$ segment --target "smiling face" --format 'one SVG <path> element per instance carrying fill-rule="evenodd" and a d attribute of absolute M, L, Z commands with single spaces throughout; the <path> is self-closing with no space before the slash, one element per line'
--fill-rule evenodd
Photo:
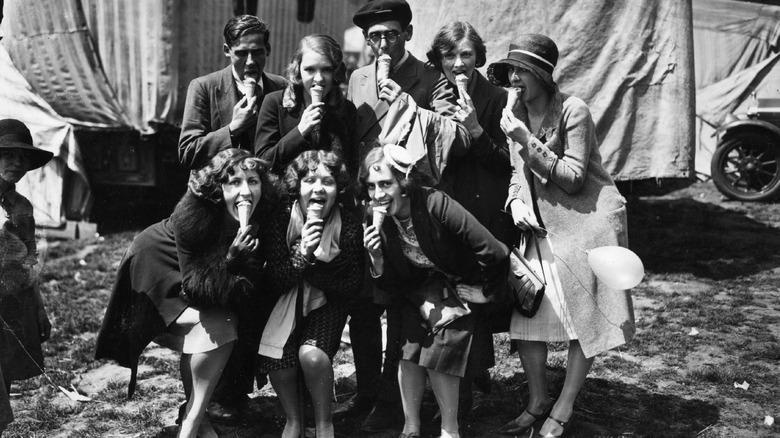
<path fill-rule="evenodd" d="M 230 175 L 227 182 L 221 185 L 228 215 L 237 221 L 239 220 L 238 207 L 240 205 L 248 203 L 250 207 L 249 216 L 250 218 L 261 198 L 262 190 L 262 184 L 260 176 L 256 170 L 243 170 L 239 166 L 235 166 L 233 175 Z"/>
<path fill-rule="evenodd" d="M 26 152 L 20 149 L 9 148 L 9 149 L 4 148 L 0 150 L 0 179 L 1 179 L 11 184 L 17 183 L 26 173 L 29 169 L 29 158 Z"/>
<path fill-rule="evenodd" d="M 403 195 L 403 191 L 398 181 L 390 169 L 386 161 L 383 160 L 370 166 L 366 182 L 366 187 L 369 197 L 374 204 L 386 206 L 387 210 L 387 215 L 395 217 L 399 219 L 406 219 L 410 216 L 411 210 L 411 206 L 409 198 Z"/>
<path fill-rule="evenodd" d="M 247 76 L 259 79 L 265 67 L 267 53 L 263 34 L 255 33 L 241 36 L 233 47 L 223 44 L 223 51 L 225 56 L 229 58 L 235 70 L 242 81 Z"/>
<path fill-rule="evenodd" d="M 310 90 L 312 85 L 319 85 L 323 87 L 323 96 L 328 95 L 334 84 L 335 67 L 327 57 L 308 48 L 305 48 L 302 53 L 300 66 L 301 82 L 308 102 L 310 99 Z"/>
<path fill-rule="evenodd" d="M 404 29 L 399 21 L 393 20 L 371 25 L 365 32 L 366 37 L 369 41 L 367 43 L 371 48 L 376 58 L 384 54 L 390 55 L 392 59 L 391 65 L 394 66 L 402 59 L 406 52 L 405 47 L 405 43 L 411 38 L 413 30 L 411 24 Z M 378 43 L 371 42 L 370 38 L 377 35 L 385 37 L 380 39 Z M 387 38 L 388 35 L 392 35 L 397 36 L 397 41 L 390 43 Z"/>
<path fill-rule="evenodd" d="M 471 80 L 476 64 L 476 52 L 472 42 L 464 38 L 457 42 L 448 51 L 441 53 L 441 63 L 443 72 L 450 83 L 455 84 L 455 76 L 461 73 L 465 74 Z"/>
<path fill-rule="evenodd" d="M 526 103 L 530 102 L 544 94 L 544 90 L 540 81 L 532 72 L 521 67 L 510 65 L 508 71 L 508 75 L 509 81 L 514 88 L 518 88 L 522 90 L 522 101 Z"/>
<path fill-rule="evenodd" d="M 321 207 L 322 212 L 321 217 L 327 218 L 335 204 L 338 191 L 338 187 L 336 179 L 321 162 L 316 168 L 311 168 L 305 176 L 300 180 L 300 191 L 299 204 L 304 213 L 307 211 L 310 205 L 316 205 Z"/>

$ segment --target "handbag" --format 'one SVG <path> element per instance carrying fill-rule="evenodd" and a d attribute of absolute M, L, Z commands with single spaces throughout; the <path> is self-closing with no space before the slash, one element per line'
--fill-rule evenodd
<path fill-rule="evenodd" d="M 436 334 L 440 331 L 459 318 L 471 314 L 471 309 L 460 298 L 452 284 L 441 274 L 435 272 L 419 287 L 409 292 L 408 296 L 412 303 L 419 308 L 420 314 L 425 321 L 431 333 Z"/>
<path fill-rule="evenodd" d="M 537 312 L 543 299 L 546 286 L 546 278 L 542 268 L 542 275 L 540 276 L 525 257 L 521 254 L 517 248 L 513 248 L 510 257 L 511 268 L 509 275 L 509 285 L 510 289 L 509 297 L 513 306 L 521 315 L 529 318 L 534 316 Z M 526 233 L 533 241 L 540 263 L 542 259 L 538 243 L 537 238 L 534 232 Z"/>

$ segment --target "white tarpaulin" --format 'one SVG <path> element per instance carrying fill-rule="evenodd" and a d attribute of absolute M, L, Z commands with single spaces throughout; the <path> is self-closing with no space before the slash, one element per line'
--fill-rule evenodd
<path fill-rule="evenodd" d="M 54 111 L 52 107 L 40 96 L 33 91 L 29 84 L 13 64 L 4 46 L 0 43 L 0 91 L 0 118 L 15 118 L 25 123 L 31 131 L 35 146 L 52 152 L 55 158 L 43 168 L 31 171 L 17 185 L 17 189 L 33 203 L 35 220 L 38 225 L 59 226 L 63 218 L 63 203 L 69 201 L 69 195 L 64 193 L 64 177 L 68 168 L 78 177 L 71 182 L 77 186 L 87 184 L 72 126 Z M 73 205 L 84 205 L 86 202 L 77 202 Z M 84 193 L 83 189 L 73 193 Z"/>
<path fill-rule="evenodd" d="M 560 54 L 554 77 L 563 91 L 582 98 L 590 107 L 596 123 L 604 165 L 617 180 L 636 180 L 662 178 L 688 178 L 693 170 L 694 132 L 693 43 L 691 33 L 691 1 L 631 0 L 627 1 L 559 0 L 409 0 L 413 13 L 414 34 L 408 46 L 417 57 L 423 59 L 436 32 L 444 25 L 455 20 L 469 21 L 486 41 L 488 64 L 504 57 L 518 34 L 541 33 L 550 36 L 558 45 Z"/>

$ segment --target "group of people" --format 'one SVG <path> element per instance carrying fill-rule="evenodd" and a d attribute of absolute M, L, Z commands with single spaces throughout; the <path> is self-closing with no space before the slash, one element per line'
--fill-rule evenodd
<path fill-rule="evenodd" d="M 341 46 L 329 35 L 304 36 L 283 77 L 263 71 L 271 48 L 267 24 L 250 14 L 232 18 L 225 27 L 223 51 L 231 66 L 190 82 L 179 144 L 179 161 L 191 171 L 187 191 L 169 217 L 138 234 L 122 260 L 97 342 L 96 358 L 110 358 L 131 369 L 130 396 L 135 388 L 138 358 L 151 341 L 181 352 L 181 373 L 186 401 L 178 408 L 179 437 L 217 437 L 211 422 L 234 423 L 262 409 L 247 395 L 270 381 L 286 416 L 283 438 L 299 437 L 305 425 L 300 388 L 309 390 L 317 438 L 334 437 L 334 418 L 366 414 L 362 430 L 376 433 L 393 426 L 403 414 L 402 438 L 421 436 L 420 407 L 428 380 L 441 413 L 441 437 L 459 437 L 459 415 L 469 410 L 473 383 L 487 391 L 493 358 L 493 332 L 508 330 L 528 378 L 529 398 L 519 417 L 496 429 L 496 434 L 562 436 L 571 430 L 575 399 L 597 354 L 629 341 L 635 332 L 630 292 L 611 290 L 589 270 L 583 248 L 627 244 L 625 202 L 601 162 L 593 119 L 585 102 L 560 91 L 553 78 L 559 50 L 550 38 L 537 34 L 521 35 L 505 58 L 487 67 L 487 78 L 476 69 L 487 64 L 485 43 L 470 23 L 456 21 L 439 29 L 423 62 L 404 47 L 413 35 L 411 8 L 405 0 L 374 0 L 353 15 L 376 59 L 347 77 Z M 20 156 L 38 166 L 31 141 L 6 143 L 0 128 L 0 204 L 6 213 L 2 239 L 9 233 L 26 243 L 30 230 L 13 219 L 22 204 L 4 170 L 7 156 Z M 525 257 L 547 282 L 537 315 L 528 318 L 511 309 L 513 257 Z M 355 396 L 333 405 L 333 360 L 348 320 L 357 381 Z M 557 400 L 550 396 L 546 379 L 547 342 L 569 341 L 566 380 Z M 30 309 L 44 309 L 37 288 L 31 283 L 9 294 L 28 297 Z M 8 293 L 4 268 L 0 276 L 0 311 L 5 321 L 16 316 L 5 312 Z M 29 376 L 8 373 L 5 350 L 10 341 L 0 335 L 5 383 Z M 40 342 L 49 331 L 44 311 L 35 321 Z M 19 261 L 33 258 L 34 247 L 27 245 L 17 251 Z M 381 319 L 384 313 L 387 323 L 384 350 Z M 508 325 L 496 324 L 502 311 Z"/>

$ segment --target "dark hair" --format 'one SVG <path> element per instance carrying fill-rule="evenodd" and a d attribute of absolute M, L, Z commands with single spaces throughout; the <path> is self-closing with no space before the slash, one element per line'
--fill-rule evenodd
<path fill-rule="evenodd" d="M 398 182 L 403 194 L 409 194 L 413 192 L 422 185 L 432 185 L 432 182 L 428 176 L 422 173 L 414 165 L 409 173 L 408 177 L 400 170 L 388 163 L 385 157 L 383 146 L 377 139 L 370 144 L 371 148 L 361 163 L 358 176 L 359 192 L 359 196 L 365 200 L 369 199 L 367 184 L 367 180 L 370 170 L 384 162 L 390 170 L 392 174 Z"/>
<path fill-rule="evenodd" d="M 342 158 L 338 153 L 330 151 L 320 150 L 309 150 L 303 152 L 290 162 L 285 170 L 284 181 L 285 186 L 290 199 L 297 199 L 300 195 L 300 182 L 309 172 L 311 163 L 316 166 L 323 164 L 328 171 L 336 180 L 338 193 L 340 198 L 345 192 L 350 183 L 350 177 Z"/>
<path fill-rule="evenodd" d="M 226 183 L 235 172 L 236 166 L 245 171 L 256 170 L 262 182 L 260 205 L 269 204 L 278 200 L 280 196 L 279 183 L 277 178 L 270 173 L 270 165 L 265 161 L 255 157 L 251 152 L 242 149 L 230 148 L 220 152 L 202 169 L 192 171 L 189 183 L 189 190 L 196 196 L 217 205 L 224 201 L 223 197 L 222 184 Z"/>
<path fill-rule="evenodd" d="M 441 71 L 442 69 L 441 61 L 444 53 L 452 49 L 456 43 L 464 39 L 471 41 L 476 53 L 476 68 L 484 66 L 486 62 L 486 47 L 481 37 L 470 23 L 461 21 L 456 21 L 443 26 L 434 37 L 431 48 L 427 53 L 427 58 L 432 65 Z"/>
<path fill-rule="evenodd" d="M 271 48 L 269 39 L 270 33 L 266 23 L 262 21 L 257 17 L 252 15 L 240 15 L 231 18 L 226 25 L 223 32 L 224 40 L 226 45 L 231 48 L 237 43 L 242 36 L 253 34 L 262 34 L 266 50 L 266 54 L 270 54 Z"/>
<path fill-rule="evenodd" d="M 346 82 L 346 67 L 343 61 L 343 52 L 339 43 L 331 37 L 323 34 L 313 34 L 302 38 L 295 53 L 292 57 L 290 62 L 286 70 L 286 75 L 290 86 L 296 91 L 295 95 L 297 99 L 301 97 L 302 90 L 300 90 L 302 83 L 300 69 L 304 50 L 310 50 L 327 58 L 332 64 L 334 71 L 334 81 L 332 94 L 341 94 L 339 85 Z"/>

